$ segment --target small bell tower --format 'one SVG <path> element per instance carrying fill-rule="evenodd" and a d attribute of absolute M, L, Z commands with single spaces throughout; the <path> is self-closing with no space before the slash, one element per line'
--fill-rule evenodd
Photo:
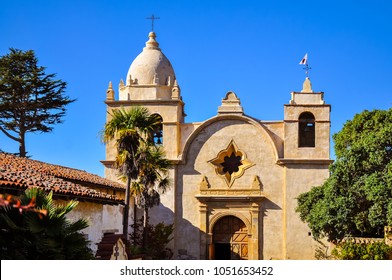
<path fill-rule="evenodd" d="M 330 147 L 330 116 L 331 106 L 325 103 L 324 98 L 324 92 L 314 92 L 309 77 L 306 77 L 301 92 L 291 92 L 291 98 L 288 104 L 284 105 L 284 159 L 329 159 Z"/>

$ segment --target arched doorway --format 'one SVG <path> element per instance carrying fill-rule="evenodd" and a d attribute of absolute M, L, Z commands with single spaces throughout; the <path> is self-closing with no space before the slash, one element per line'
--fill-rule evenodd
<path fill-rule="evenodd" d="M 247 260 L 248 258 L 248 231 L 246 226 L 244 222 L 240 219 L 234 216 L 225 216 L 217 221 L 213 228 L 213 237 L 214 255 L 214 259 L 221 260 L 240 260 L 238 259 Z"/>

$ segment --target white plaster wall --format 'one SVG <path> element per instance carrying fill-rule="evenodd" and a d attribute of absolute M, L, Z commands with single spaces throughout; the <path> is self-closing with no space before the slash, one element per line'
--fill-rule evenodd
<path fill-rule="evenodd" d="M 67 213 L 67 218 L 73 221 L 84 218 L 88 221 L 89 227 L 83 230 L 83 233 L 88 235 L 88 240 L 91 241 L 90 247 L 95 253 L 97 249 L 97 243 L 101 242 L 102 236 L 102 231 L 103 225 L 102 221 L 103 205 L 95 203 L 87 202 L 79 202 L 75 209 L 68 214 Z M 61 203 L 68 203 L 63 201 L 58 201 Z"/>
<path fill-rule="evenodd" d="M 87 219 L 89 227 L 84 230 L 83 229 L 83 233 L 88 235 L 88 238 L 91 242 L 90 247 L 95 253 L 97 249 L 97 244 L 101 241 L 102 237 L 105 232 L 111 232 L 122 233 L 122 211 L 123 207 L 118 205 L 104 205 L 96 203 L 88 202 L 79 202 L 76 208 L 67 215 L 67 218 L 71 220 L 71 221 L 75 221 L 82 218 Z M 61 201 L 62 204 L 67 202 Z"/>
<path fill-rule="evenodd" d="M 103 205 L 102 214 L 102 232 L 107 232 L 122 233 L 122 225 L 123 211 L 124 207 L 120 205 Z M 132 221 L 131 217 L 130 219 L 130 223 Z"/>

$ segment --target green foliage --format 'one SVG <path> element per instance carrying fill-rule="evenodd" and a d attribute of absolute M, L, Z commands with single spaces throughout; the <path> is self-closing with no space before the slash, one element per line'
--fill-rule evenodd
<path fill-rule="evenodd" d="M 131 194 L 135 196 L 136 204 L 139 208 L 148 209 L 160 204 L 160 194 L 164 194 L 169 186 L 169 180 L 167 176 L 168 169 L 171 165 L 169 160 L 165 158 L 165 154 L 161 146 L 151 145 L 141 145 L 139 148 L 139 156 L 141 159 L 138 169 L 138 178 L 132 183 Z"/>
<path fill-rule="evenodd" d="M 165 246 L 173 239 L 172 235 L 174 230 L 173 224 L 166 225 L 162 222 L 155 225 L 146 224 L 148 225 L 144 230 L 143 225 L 143 217 L 132 226 L 134 230 L 131 236 L 131 243 L 132 241 L 131 252 L 134 254 L 144 254 L 146 258 L 157 260 L 171 259 L 173 254 L 171 250 Z M 146 232 L 148 237 L 149 242 L 143 247 L 143 232 Z"/>
<path fill-rule="evenodd" d="M 145 220 L 143 225 L 147 228 L 148 209 L 160 203 L 160 193 L 162 193 L 168 188 L 168 178 L 166 177 L 170 163 L 165 157 L 162 147 L 155 145 L 153 138 L 154 133 L 161 125 L 162 118 L 156 114 L 150 114 L 147 108 L 135 106 L 127 110 L 123 108 L 119 109 L 115 109 L 110 112 L 111 118 L 105 125 L 102 135 L 103 140 L 106 144 L 115 141 L 117 152 L 115 165 L 121 176 L 127 180 L 126 197 L 123 224 L 123 231 L 126 236 L 128 231 L 129 201 L 130 194 L 135 197 L 137 206 L 143 209 Z M 148 237 L 145 233 L 143 244 L 147 242 Z"/>
<path fill-rule="evenodd" d="M 330 167 L 331 176 L 327 179 L 323 185 L 312 188 L 309 192 L 302 194 L 298 197 L 298 204 L 297 211 L 303 221 L 308 223 L 313 235 L 317 239 L 325 236 L 331 241 L 338 241 L 348 236 L 382 237 L 385 225 L 392 225 L 392 109 L 384 110 L 365 111 L 355 116 L 353 120 L 347 122 L 341 131 L 333 136 L 335 143 L 336 160 Z"/>
<path fill-rule="evenodd" d="M 156 117 L 156 115 L 151 115 L 146 107 L 135 106 L 127 110 L 123 108 L 119 109 L 115 109 L 110 112 L 111 120 L 106 123 L 102 135 L 104 143 L 108 143 L 111 141 L 115 140 L 115 145 L 117 149 L 116 161 L 115 162 L 117 168 L 122 175 L 135 179 L 138 177 L 139 167 L 143 159 L 141 156 L 140 148 L 144 145 L 148 145 L 152 141 L 150 137 L 160 122 Z"/>
<path fill-rule="evenodd" d="M 387 245 L 383 242 L 367 243 L 369 244 L 361 243 L 356 243 L 352 240 L 348 240 L 340 243 L 332 250 L 332 255 L 335 259 L 344 260 L 387 260 L 391 258 L 392 251 L 392 247 Z"/>
<path fill-rule="evenodd" d="M 20 156 L 26 156 L 25 139 L 25 133 L 30 132 L 49 132 L 53 130 L 53 125 L 62 122 L 62 118 L 65 114 L 65 106 L 75 101 L 63 95 L 66 88 L 66 82 L 55 79 L 56 74 L 45 74 L 45 67 L 38 66 L 38 61 L 33 50 L 24 51 L 11 48 L 9 54 L 0 57 L 0 130 L 8 137 L 15 141 L 19 142 L 20 147 L 19 152 Z"/>
<path fill-rule="evenodd" d="M 66 215 L 76 207 L 77 202 L 71 201 L 64 205 L 59 205 L 54 202 L 52 198 L 52 194 L 47 194 L 41 189 L 34 188 L 26 190 L 19 200 L 21 205 L 29 205 L 34 200 L 36 211 L 21 211 L 21 208 L 16 208 L 11 205 L 0 207 L 0 255 L 1 259 L 51 259 L 59 260 L 64 259 L 92 259 L 93 255 L 88 246 L 89 243 L 80 231 L 88 226 L 87 221 L 83 219 L 72 222 L 67 219 Z"/>

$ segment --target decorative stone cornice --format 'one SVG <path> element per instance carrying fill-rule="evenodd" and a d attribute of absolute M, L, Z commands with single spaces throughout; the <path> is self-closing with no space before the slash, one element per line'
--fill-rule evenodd
<path fill-rule="evenodd" d="M 254 176 L 252 182 L 249 186 L 249 188 L 244 189 L 216 188 L 212 188 L 206 176 L 204 174 L 199 185 L 200 193 L 195 196 L 200 202 L 212 201 L 212 200 L 216 201 L 220 200 L 227 201 L 260 201 L 266 197 L 262 189 L 262 184 L 260 179 L 258 176 Z"/>
<path fill-rule="evenodd" d="M 229 194 L 223 195 L 216 195 L 212 194 L 198 195 L 194 196 L 201 202 L 204 203 L 214 201 L 222 201 L 235 202 L 233 201 L 240 202 L 258 202 L 262 201 L 265 197 L 265 195 L 261 194 L 260 195 L 250 194 L 241 194 L 243 195 L 227 193 Z"/>
<path fill-rule="evenodd" d="M 334 162 L 333 160 L 327 159 L 312 159 L 308 158 L 302 159 L 290 159 L 280 158 L 276 163 L 279 165 L 298 164 L 305 164 L 324 165 L 328 165 Z"/>
<path fill-rule="evenodd" d="M 174 105 L 178 104 L 182 106 L 186 104 L 181 100 L 183 99 L 169 99 L 165 100 L 164 99 L 160 100 L 120 100 L 116 101 L 106 100 L 105 103 L 107 105 L 113 107 L 129 106 L 136 105 L 140 105 L 147 104 L 152 105 L 157 104 L 162 105 L 160 104 L 170 105 Z"/>

